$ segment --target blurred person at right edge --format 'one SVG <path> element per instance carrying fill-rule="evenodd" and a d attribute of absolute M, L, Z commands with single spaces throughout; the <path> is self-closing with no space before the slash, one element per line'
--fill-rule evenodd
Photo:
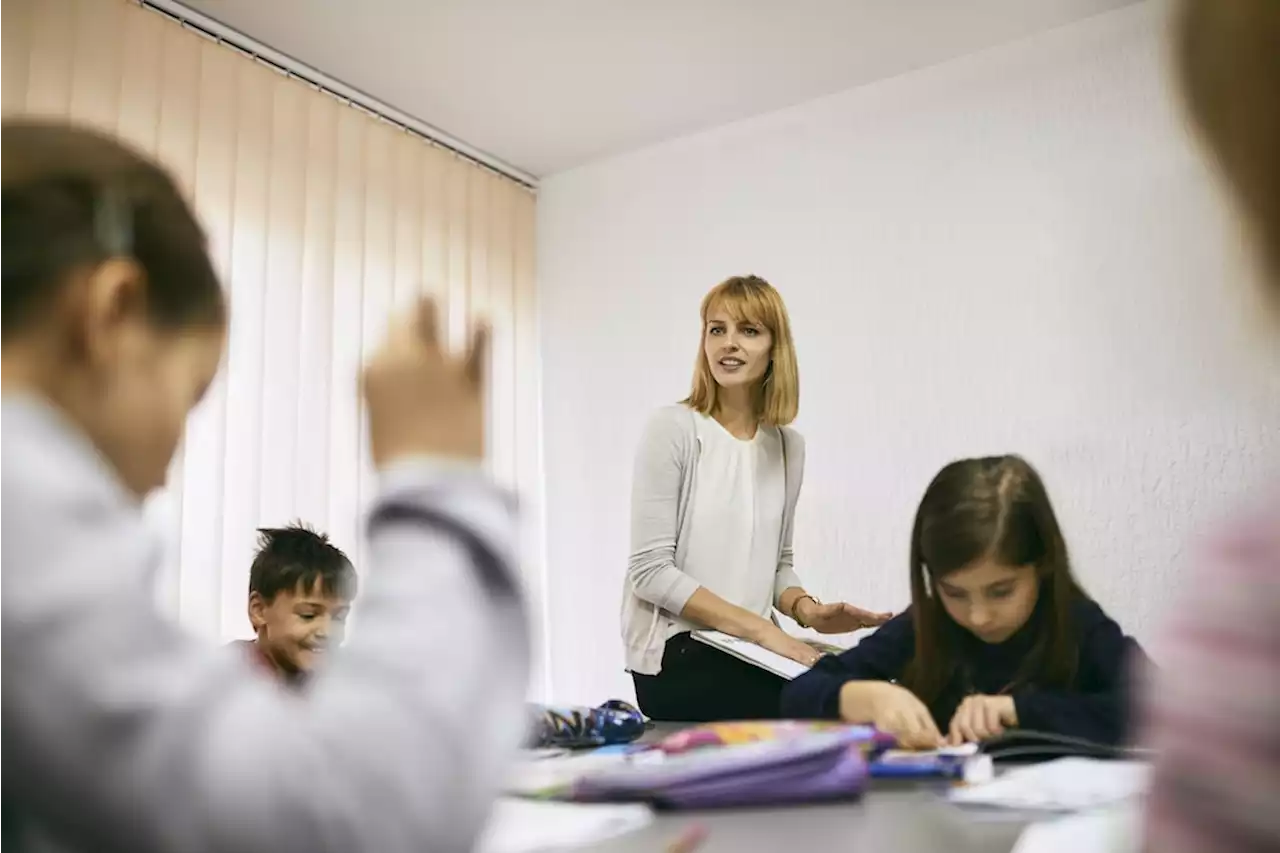
<path fill-rule="evenodd" d="M 1143 709 L 1147 725 L 1145 744 L 1156 749 L 1154 775 L 1145 818 L 1144 849 L 1153 853 L 1280 850 L 1280 488 L 1274 483 L 1261 504 L 1210 540 L 1201 556 L 1203 572 L 1192 583 L 1188 602 L 1173 617 L 1162 664 Z M 1183 0 L 1178 10 L 1175 41 L 1175 71 L 1191 120 L 1224 180 L 1260 260 L 1275 334 L 1280 338 L 1280 0 Z"/>

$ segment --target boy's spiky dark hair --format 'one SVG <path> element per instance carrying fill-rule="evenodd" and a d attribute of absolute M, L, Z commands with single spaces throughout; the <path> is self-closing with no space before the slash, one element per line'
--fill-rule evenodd
<path fill-rule="evenodd" d="M 312 590 L 318 581 L 322 592 L 352 600 L 356 593 L 356 577 L 353 565 L 344 552 L 332 544 L 326 535 L 318 532 L 301 522 L 294 522 L 284 527 L 259 529 L 258 549 L 251 567 L 249 591 L 257 593 L 269 602 L 282 591 L 294 591 L 301 583 L 303 590 Z"/>

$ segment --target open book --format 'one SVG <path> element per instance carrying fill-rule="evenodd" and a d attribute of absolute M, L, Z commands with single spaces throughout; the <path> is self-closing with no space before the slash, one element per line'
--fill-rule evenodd
<path fill-rule="evenodd" d="M 790 681 L 806 671 L 808 667 L 769 650 L 750 641 L 734 637 L 717 630 L 694 630 L 691 635 L 694 639 Z"/>

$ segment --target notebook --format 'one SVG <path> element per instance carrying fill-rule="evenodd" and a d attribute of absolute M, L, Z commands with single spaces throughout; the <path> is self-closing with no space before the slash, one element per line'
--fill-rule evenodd
<path fill-rule="evenodd" d="M 993 759 L 980 753 L 978 745 L 970 743 L 958 746 L 922 751 L 891 748 L 872 753 L 870 757 L 869 773 L 872 778 L 889 779 L 947 778 L 969 783 L 979 783 L 988 781 L 994 777 Z"/>
<path fill-rule="evenodd" d="M 808 667 L 747 640 L 737 638 L 716 630 L 695 630 L 690 633 L 694 639 L 787 680 L 792 680 L 807 671 Z"/>

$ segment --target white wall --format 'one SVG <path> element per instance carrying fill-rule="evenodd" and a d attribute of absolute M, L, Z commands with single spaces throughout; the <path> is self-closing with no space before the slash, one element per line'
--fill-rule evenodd
<path fill-rule="evenodd" d="M 708 288 L 731 273 L 759 273 L 779 286 L 792 312 L 802 372 L 801 429 L 809 440 L 808 472 L 797 521 L 797 568 L 812 591 L 877 608 L 901 608 L 908 601 L 907 538 L 917 500 L 936 468 L 955 457 L 1011 451 L 1024 453 L 1046 475 L 1084 585 L 1128 628 L 1149 642 L 1183 575 L 1194 537 L 1280 461 L 1280 376 L 1239 298 L 1239 261 L 1212 184 L 1185 135 L 1165 81 L 1162 10 L 1143 4 L 985 53 L 555 176 L 543 184 L 537 212 L 542 321 L 551 692 L 559 700 L 584 702 L 631 694 L 618 637 L 618 612 L 627 551 L 630 468 L 637 439 L 650 410 L 685 394 L 698 339 L 697 301 Z"/>

